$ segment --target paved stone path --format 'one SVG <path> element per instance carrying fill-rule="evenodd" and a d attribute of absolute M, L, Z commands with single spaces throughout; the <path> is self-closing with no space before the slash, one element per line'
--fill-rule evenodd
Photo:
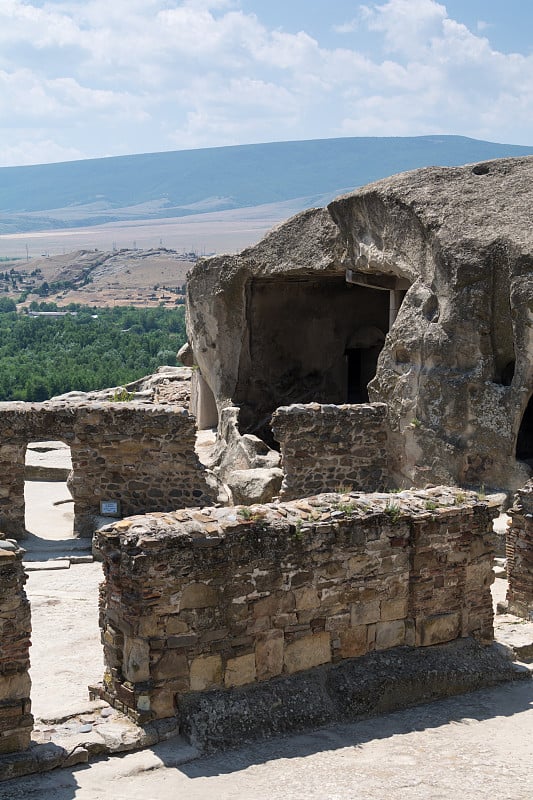
<path fill-rule="evenodd" d="M 432 800 L 480 800 L 488 796 L 504 800 L 530 800 L 533 793 L 533 680 L 485 690 L 350 725 L 333 727 L 308 734 L 273 740 L 237 751 L 181 763 L 188 755 L 171 741 L 141 752 L 94 763 L 90 767 L 58 771 L 0 784 L 0 800 L 178 800 L 304 800 Z"/>

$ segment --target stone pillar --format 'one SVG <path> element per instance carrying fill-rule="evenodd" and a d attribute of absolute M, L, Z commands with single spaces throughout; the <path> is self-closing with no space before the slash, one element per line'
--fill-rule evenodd
<path fill-rule="evenodd" d="M 22 563 L 23 552 L 14 541 L 0 538 L 0 754 L 23 751 L 29 747 L 33 723 L 30 696 L 29 654 L 31 625 L 30 605 L 23 587 L 27 578 Z"/>
<path fill-rule="evenodd" d="M 7 534 L 22 538 L 25 533 L 24 477 L 26 444 L 1 444 L 0 449 L 0 530 Z"/>
<path fill-rule="evenodd" d="M 216 428 L 218 424 L 218 412 L 214 394 L 198 369 L 192 372 L 191 389 L 191 412 L 196 418 L 198 430 L 203 430 L 211 428 Z"/>
<path fill-rule="evenodd" d="M 509 513 L 512 519 L 512 523 L 507 534 L 507 550 L 508 560 L 507 564 L 508 584 L 507 598 L 510 612 L 527 619 L 533 619 L 533 480 L 531 480 L 515 495 L 515 502 Z"/>

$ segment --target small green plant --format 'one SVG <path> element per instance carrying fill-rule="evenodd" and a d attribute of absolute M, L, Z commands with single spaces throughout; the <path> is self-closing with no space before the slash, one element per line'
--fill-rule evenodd
<path fill-rule="evenodd" d="M 120 389 L 116 389 L 112 397 L 112 402 L 128 402 L 133 400 L 135 396 L 134 394 L 127 391 L 125 387 L 121 387 Z"/>
<path fill-rule="evenodd" d="M 350 485 L 345 485 L 341 484 L 335 489 L 336 493 L 341 494 L 347 494 L 351 492 L 354 486 Z"/>
<path fill-rule="evenodd" d="M 421 427 L 422 423 L 417 417 L 413 417 L 411 420 L 411 425 L 416 428 L 417 428 Z"/>
<path fill-rule="evenodd" d="M 297 540 L 301 540 L 303 536 L 302 525 L 302 521 L 303 520 L 299 519 L 295 522 L 294 527 L 294 532 L 293 537 Z"/>
<path fill-rule="evenodd" d="M 253 522 L 257 522 L 261 520 L 265 517 L 265 512 L 258 509 L 255 509 L 245 506 L 238 508 L 237 514 L 244 520 Z"/>
<path fill-rule="evenodd" d="M 355 511 L 357 507 L 356 507 L 355 503 L 351 502 L 346 502 L 337 504 L 337 510 L 338 510 L 345 514 L 351 514 Z"/>
<path fill-rule="evenodd" d="M 392 523 L 396 523 L 399 519 L 401 515 L 401 511 L 400 504 L 388 500 L 383 512 L 388 515 Z"/>
<path fill-rule="evenodd" d="M 438 508 L 438 504 L 434 501 L 429 499 L 425 501 L 425 506 L 426 510 L 430 511 L 434 511 Z"/>
<path fill-rule="evenodd" d="M 486 493 L 484 484 L 483 483 L 480 487 L 479 491 L 477 493 L 477 498 L 482 501 L 486 500 Z"/>
<path fill-rule="evenodd" d="M 463 492 L 459 492 L 455 495 L 455 499 L 457 504 L 461 504 L 465 502 L 466 497 L 464 493 Z"/>

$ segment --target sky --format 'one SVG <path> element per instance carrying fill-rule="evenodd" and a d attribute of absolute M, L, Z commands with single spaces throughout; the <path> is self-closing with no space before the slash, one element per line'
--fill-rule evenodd
<path fill-rule="evenodd" d="M 529 0 L 297 0 L 0 0 L 0 166 L 46 163 L 115 155 L 263 142 L 353 136 L 410 136 L 434 134 L 456 134 L 497 142 L 533 145 L 533 2 Z"/>

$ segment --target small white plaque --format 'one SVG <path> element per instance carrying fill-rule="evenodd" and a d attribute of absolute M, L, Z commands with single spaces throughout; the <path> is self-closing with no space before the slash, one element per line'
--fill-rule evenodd
<path fill-rule="evenodd" d="M 108 500 L 104 501 L 100 501 L 100 514 L 103 516 L 109 516 L 116 517 L 120 516 L 120 505 L 119 501 L 115 500 Z"/>

